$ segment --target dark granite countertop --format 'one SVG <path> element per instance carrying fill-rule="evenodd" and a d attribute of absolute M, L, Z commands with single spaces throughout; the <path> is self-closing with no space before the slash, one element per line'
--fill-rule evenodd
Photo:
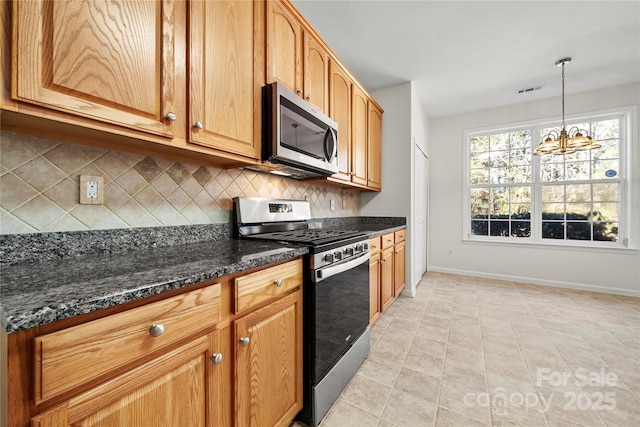
<path fill-rule="evenodd" d="M 43 233 L 20 235 L 0 235 L 0 324 L 5 331 L 10 333 L 105 308 L 209 280 L 301 256 L 308 252 L 307 247 L 272 242 L 232 239 L 230 224 L 205 225 L 106 230 L 58 233 Z M 310 220 L 310 226 L 364 231 L 371 236 L 395 231 L 406 227 L 406 217 L 349 217 Z"/>
<path fill-rule="evenodd" d="M 5 331 L 10 333 L 131 301 L 215 278 L 298 257 L 308 252 L 306 247 L 255 241 L 223 239 L 190 243 L 157 248 L 131 250 L 119 253 L 90 255 L 79 258 L 66 258 L 2 266 L 0 282 L 0 320 Z"/>

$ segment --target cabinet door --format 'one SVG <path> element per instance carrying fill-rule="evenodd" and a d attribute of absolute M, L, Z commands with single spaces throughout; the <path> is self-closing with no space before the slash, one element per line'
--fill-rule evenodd
<path fill-rule="evenodd" d="M 205 427 L 218 425 L 219 421 L 216 415 L 221 409 L 214 403 L 222 397 L 214 392 L 220 389 L 220 385 L 216 384 L 217 378 L 223 378 L 215 372 L 219 366 L 212 361 L 211 356 L 219 344 L 215 333 L 195 340 L 164 355 L 73 398 L 61 405 L 32 419 L 32 427 L 60 427 L 64 426 L 85 427 L 104 427 L 127 426 L 150 427 L 167 426 Z"/>
<path fill-rule="evenodd" d="M 329 66 L 330 85 L 329 108 L 329 115 L 338 125 L 338 161 L 339 173 L 332 177 L 351 182 L 351 114 L 352 82 L 340 65 L 331 60 Z"/>
<path fill-rule="evenodd" d="M 206 2 L 202 1 L 189 2 L 190 38 L 189 84 L 190 90 L 189 109 L 190 142 L 257 159 L 260 155 L 261 127 L 261 89 L 264 83 L 262 75 L 264 66 L 261 29 L 262 9 L 263 5 L 259 2 L 227 0 Z"/>
<path fill-rule="evenodd" d="M 367 155 L 367 186 L 373 189 L 381 189 L 381 149 L 382 113 L 374 103 L 370 102 L 368 104 L 368 123 L 367 142 L 368 146 Z"/>
<path fill-rule="evenodd" d="M 374 324 L 380 313 L 380 252 L 371 255 L 369 267 L 370 273 L 370 325 Z"/>
<path fill-rule="evenodd" d="M 267 6 L 267 53 L 266 57 L 267 71 L 267 83 L 280 82 L 291 90 L 302 96 L 302 32 L 300 22 L 284 3 L 279 1 L 268 1 Z"/>
<path fill-rule="evenodd" d="M 394 255 L 394 295 L 397 297 L 402 291 L 405 287 L 406 283 L 406 274 L 405 269 L 406 259 L 405 242 L 396 245 Z"/>
<path fill-rule="evenodd" d="M 131 0 L 117 2 L 85 0 L 79 1 L 53 0 L 14 1 L 14 20 L 12 98 L 66 112 L 151 133 L 171 137 L 174 133 L 173 121 L 165 118 L 173 110 L 174 84 L 174 53 L 173 0 L 167 0 L 150 2 Z"/>
<path fill-rule="evenodd" d="M 382 252 L 380 263 L 381 263 L 380 274 L 380 297 L 381 311 L 384 311 L 394 298 L 394 270 L 393 266 L 394 254 L 393 248 Z"/>
<path fill-rule="evenodd" d="M 329 65 L 329 57 L 327 52 L 318 40 L 308 32 L 304 32 L 304 99 L 326 113 L 328 112 Z"/>
<path fill-rule="evenodd" d="M 362 185 L 367 185 L 367 127 L 368 105 L 367 99 L 363 91 L 354 85 L 352 95 L 352 150 L 352 182 Z"/>
<path fill-rule="evenodd" d="M 301 291 L 297 291 L 236 321 L 235 325 L 236 351 L 236 425 L 246 427 L 287 426 L 302 407 L 302 320 Z"/>

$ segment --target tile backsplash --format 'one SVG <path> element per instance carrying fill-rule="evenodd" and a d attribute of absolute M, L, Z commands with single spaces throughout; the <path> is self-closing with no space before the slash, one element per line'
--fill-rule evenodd
<path fill-rule="evenodd" d="M 296 199 L 309 198 L 313 218 L 356 216 L 360 213 L 360 196 L 359 192 L 263 174 L 240 169 L 225 169 L 64 142 L 8 132 L 0 132 L 0 234 L 6 234 L 199 224 L 226 223 L 230 221 L 233 196 Z M 79 175 L 103 176 L 104 180 L 104 205 L 79 205 Z M 336 200 L 336 211 L 330 211 L 330 199 Z"/>

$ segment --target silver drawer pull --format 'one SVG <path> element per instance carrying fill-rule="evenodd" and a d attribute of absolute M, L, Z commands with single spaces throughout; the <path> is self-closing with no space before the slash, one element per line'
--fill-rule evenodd
<path fill-rule="evenodd" d="M 214 353 L 211 358 L 213 362 L 213 363 L 217 365 L 221 363 L 223 359 L 223 355 L 220 353 Z"/>
<path fill-rule="evenodd" d="M 157 337 L 161 336 L 164 332 L 165 328 L 163 324 L 153 324 L 150 328 L 149 332 L 152 337 Z"/>
<path fill-rule="evenodd" d="M 241 347 L 246 347 L 248 346 L 250 342 L 250 338 L 248 337 L 244 337 L 240 338 L 240 344 L 243 346 Z"/>
<path fill-rule="evenodd" d="M 166 118 L 167 119 L 170 121 L 175 121 L 177 118 L 176 114 L 172 112 L 168 112 L 170 113 L 167 113 Z"/>
<path fill-rule="evenodd" d="M 203 129 L 204 126 L 203 125 L 200 121 L 196 121 L 194 125 L 195 128 L 199 129 Z"/>
<path fill-rule="evenodd" d="M 276 279 L 275 281 L 274 279 L 274 283 L 277 287 L 281 287 L 283 282 L 282 281 L 281 279 Z"/>

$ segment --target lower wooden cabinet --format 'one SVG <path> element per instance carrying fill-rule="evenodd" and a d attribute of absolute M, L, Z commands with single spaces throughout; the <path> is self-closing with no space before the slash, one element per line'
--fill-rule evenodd
<path fill-rule="evenodd" d="M 298 259 L 233 278 L 221 278 L 211 285 L 120 311 L 104 316 L 97 314 L 92 321 L 62 321 L 62 326 L 48 325 L 46 334 L 35 328 L 8 335 L 9 399 L 8 427 L 118 427 L 122 426 L 149 427 L 251 427 L 287 426 L 303 406 L 302 387 L 302 260 Z"/>
<path fill-rule="evenodd" d="M 394 239 L 395 243 L 394 250 L 394 294 L 396 297 L 405 289 L 406 283 L 406 253 L 405 230 L 401 230 L 394 233 L 395 234 Z"/>
<path fill-rule="evenodd" d="M 405 229 L 370 238 L 369 245 L 371 254 L 370 263 L 370 326 L 374 323 L 382 312 L 399 296 L 406 286 L 406 256 Z"/>
<path fill-rule="evenodd" d="M 236 356 L 236 426 L 256 427 L 269 426 L 288 426 L 291 420 L 302 408 L 302 305 L 301 292 L 298 291 L 243 317 L 235 322 Z"/>
<path fill-rule="evenodd" d="M 370 324 L 373 324 L 379 316 L 381 311 L 380 308 L 380 254 L 378 250 L 374 254 L 372 249 L 371 254 L 369 267 L 370 277 Z"/>
<path fill-rule="evenodd" d="M 211 333 L 182 346 L 73 398 L 49 411 L 35 417 L 31 421 L 31 427 L 90 426 L 94 427 L 129 426 L 170 427 L 177 426 L 194 427 L 220 425 L 216 416 L 221 413 L 221 395 L 213 392 L 218 390 L 222 376 L 216 373 L 215 355 L 219 345 L 217 334 Z"/>
<path fill-rule="evenodd" d="M 394 270 L 393 266 L 394 258 L 394 253 L 393 248 L 390 248 L 381 252 L 380 263 L 380 299 L 381 313 L 385 310 L 394 299 L 395 295 L 394 288 Z"/>

